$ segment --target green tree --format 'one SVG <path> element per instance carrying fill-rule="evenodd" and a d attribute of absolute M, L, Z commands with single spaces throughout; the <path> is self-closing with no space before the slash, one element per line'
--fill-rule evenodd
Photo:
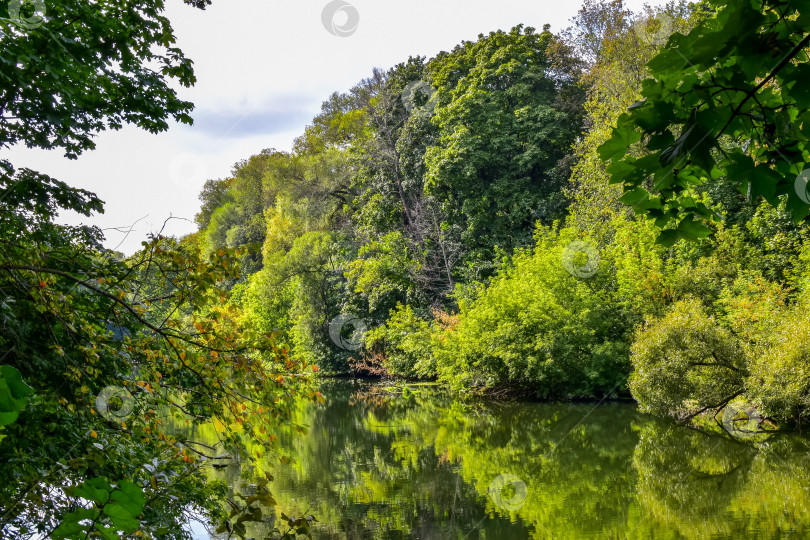
<path fill-rule="evenodd" d="M 634 342 L 631 357 L 634 369 L 630 379 L 630 387 L 642 410 L 664 415 L 679 415 L 686 411 L 692 416 L 707 410 L 717 411 L 743 393 L 745 378 L 748 372 L 748 360 L 739 341 L 706 313 L 697 300 L 685 300 L 674 305 L 663 319 L 650 324 L 641 331 Z"/>
<path fill-rule="evenodd" d="M 47 3 L 44 20 L 30 28 L 20 17 L 12 18 L 8 10 L 10 3 L 0 5 L 0 32 L 2 36 L 0 92 L 0 149 L 17 143 L 44 148 L 62 148 L 68 157 L 74 158 L 83 151 L 94 148 L 93 134 L 106 129 L 120 129 L 124 123 L 130 123 L 154 133 L 168 129 L 168 117 L 191 125 L 192 103 L 180 99 L 167 81 L 174 79 L 183 86 L 191 86 L 195 81 L 192 64 L 175 45 L 175 38 L 169 21 L 163 14 L 164 0 L 137 0 L 126 5 L 110 0 L 89 4 L 78 0 L 56 0 Z M 208 1 L 185 1 L 202 8 Z"/>
<path fill-rule="evenodd" d="M 610 175 L 597 150 L 610 136 L 618 117 L 634 102 L 638 100 L 642 81 L 649 76 L 646 64 L 659 50 L 673 32 L 686 32 L 694 23 L 693 10 L 682 3 L 668 5 L 640 14 L 628 13 L 621 2 L 589 2 L 585 3 L 575 20 L 576 27 L 567 32 L 575 50 L 592 50 L 594 62 L 582 79 L 588 89 L 588 99 L 585 105 L 587 130 L 575 146 L 577 160 L 573 166 L 570 181 L 571 208 L 567 223 L 577 227 L 605 243 L 611 242 L 613 234 L 632 216 L 632 208 L 619 200 L 623 193 L 621 186 L 610 183 Z"/>
<path fill-rule="evenodd" d="M 226 179 L 212 180 L 206 181 L 202 190 L 199 195 L 201 203 L 201 208 L 195 217 L 195 221 L 200 229 L 205 229 L 209 224 L 213 214 L 217 208 L 232 200 L 228 193 L 232 181 L 231 177 Z"/>
<path fill-rule="evenodd" d="M 553 71 L 550 50 L 556 39 L 548 30 L 539 33 L 520 25 L 509 32 L 495 32 L 458 46 L 452 52 L 439 55 L 427 65 L 431 80 L 437 89 L 436 117 L 432 120 L 439 129 L 438 143 L 427 150 L 426 190 L 440 202 L 450 223 L 459 223 L 463 231 L 462 239 L 469 254 L 465 263 L 484 269 L 494 259 L 495 245 L 507 250 L 531 245 L 531 233 L 537 220 L 547 225 L 563 215 L 567 203 L 561 191 L 569 173 L 563 161 L 582 126 L 581 109 L 572 111 L 558 101 L 562 89 L 574 84 L 567 78 L 561 78 Z"/>
<path fill-rule="evenodd" d="M 306 377 L 285 378 L 287 374 L 306 375 L 306 365 L 290 360 L 269 336 L 242 327 L 222 288 L 225 282 L 237 279 L 240 253 L 224 249 L 209 258 L 187 242 L 178 246 L 160 237 L 148 239 L 138 255 L 125 260 L 101 246 L 103 237 L 97 227 L 56 225 L 56 214 L 65 209 L 88 216 L 104 209 L 98 197 L 26 168 L 16 172 L 9 162 L 0 160 L 0 361 L 0 419 L 3 425 L 0 443 L 0 529 L 4 537 L 52 536 L 58 538 L 115 537 L 137 531 L 148 536 L 183 537 L 189 509 L 196 508 L 215 521 L 228 519 L 220 505 L 223 487 L 206 481 L 200 469 L 221 451 L 248 461 L 273 448 L 272 430 L 289 420 L 291 399 L 306 388 Z M 179 99 L 170 85 L 171 78 L 186 86 L 195 82 L 190 62 L 174 44 L 174 37 L 161 0 L 92 3 L 58 0 L 48 3 L 45 20 L 35 26 L 0 7 L 2 39 L 0 90 L 0 148 L 20 144 L 48 149 L 62 148 L 69 158 L 93 147 L 93 136 L 106 128 L 119 129 L 125 121 L 153 132 L 166 130 L 170 118 L 190 123 L 191 104 Z M 169 414 L 190 423 L 217 426 L 221 443 L 209 447 L 168 431 L 164 417 Z M 227 524 L 231 531 L 244 533 L 243 519 Z M 204 8 L 207 0 L 186 2 Z"/>

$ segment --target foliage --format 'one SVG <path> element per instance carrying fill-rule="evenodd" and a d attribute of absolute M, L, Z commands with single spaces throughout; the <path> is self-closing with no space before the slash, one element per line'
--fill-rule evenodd
<path fill-rule="evenodd" d="M 95 504 L 91 507 L 82 507 L 65 515 L 63 522 L 52 532 L 52 537 L 57 539 L 86 538 L 98 532 L 105 538 L 119 538 L 119 531 L 125 534 L 132 534 L 139 526 L 139 521 L 135 518 L 142 513 L 146 501 L 139 486 L 131 482 L 123 481 L 113 488 L 103 476 L 86 480 L 74 488 L 66 491 L 70 496 L 83 499 Z"/>
<path fill-rule="evenodd" d="M 455 388 L 512 385 L 527 389 L 541 396 L 558 397 L 609 395 L 620 391 L 627 374 L 627 332 L 613 294 L 608 261 L 603 258 L 594 274 L 586 279 L 577 278 L 566 269 L 563 260 L 565 250 L 576 238 L 570 229 L 557 232 L 539 227 L 537 234 L 538 244 L 534 251 L 516 254 L 511 264 L 500 272 L 472 303 L 461 306 L 458 325 L 446 332 L 436 353 L 440 378 Z"/>
<path fill-rule="evenodd" d="M 705 237 L 713 230 L 704 222 L 718 219 L 713 208 L 700 198 L 701 188 L 722 176 L 751 200 L 761 197 L 776 207 L 783 196 L 792 217 L 798 221 L 806 217 L 810 208 L 796 178 L 805 166 L 808 139 L 805 125 L 810 106 L 804 91 L 807 72 L 808 17 L 806 3 L 798 1 L 734 1 L 709 3 L 717 9 L 715 16 L 703 20 L 687 35 L 674 33 L 663 50 L 648 64 L 652 77 L 642 82 L 641 99 L 619 118 L 611 138 L 598 149 L 601 157 L 612 162 L 608 169 L 614 183 L 624 183 L 625 193 L 621 200 L 665 228 L 658 241 L 671 246 L 678 238 L 693 239 Z M 639 156 L 632 150 L 637 142 L 647 151 Z"/>
<path fill-rule="evenodd" d="M 233 180 L 231 179 L 220 179 L 218 180 L 207 180 L 199 195 L 199 198 L 202 204 L 199 212 L 195 217 L 195 221 L 201 229 L 207 228 L 211 220 L 213 214 L 219 207 L 232 200 L 228 192 Z"/>
<path fill-rule="evenodd" d="M 345 93 L 333 93 L 289 153 L 268 150 L 236 165 L 232 179 L 209 182 L 204 189 L 199 238 L 204 251 L 214 252 L 219 246 L 248 247 L 252 241 L 263 241 L 261 266 L 243 264 L 246 285 L 237 285 L 235 299 L 244 309 L 244 320 L 258 328 L 278 328 L 294 356 L 314 362 L 327 372 L 342 371 L 372 351 L 346 351 L 329 339 L 328 326 L 342 314 L 358 317 L 371 327 L 382 324 L 399 303 L 425 315 L 455 309 L 455 286 L 491 275 L 501 263 L 501 256 L 532 243 L 531 232 L 536 220 L 549 221 L 563 214 L 566 203 L 563 191 L 571 142 L 575 139 L 582 114 L 583 93 L 576 84 L 582 64 L 567 46 L 550 32 L 517 27 L 510 32 L 495 32 L 428 60 L 416 56 L 386 71 L 377 70 Z M 469 183 L 450 169 L 456 151 L 475 156 L 476 180 Z M 462 124 L 471 130 L 464 140 L 454 142 L 453 135 Z M 389 355 L 385 341 L 379 341 L 376 354 Z M 497 139 L 499 148 L 480 142 Z M 434 369 L 425 367 L 419 370 L 427 377 Z"/>
<path fill-rule="evenodd" d="M 88 519 L 97 527 L 180 532 L 187 506 L 195 504 L 213 518 L 218 517 L 217 488 L 200 481 L 199 470 L 217 451 L 196 446 L 194 440 L 176 438 L 166 431 L 160 410 L 197 424 L 216 423 L 221 429 L 221 448 L 248 458 L 246 439 L 260 440 L 261 452 L 272 451 L 274 426 L 289 421 L 289 407 L 295 392 L 304 390 L 305 365 L 288 359 L 271 338 L 240 326 L 219 285 L 238 275 L 237 252 L 222 250 L 209 260 L 197 252 L 167 251 L 161 237 L 145 243 L 142 253 L 124 262 L 98 246 L 102 237 L 95 228 L 55 225 L 52 220 L 60 207 L 87 213 L 101 205 L 96 197 L 25 169 L 16 176 L 2 178 L 0 266 L 4 301 L 0 307 L 4 324 L 0 339 L 4 353 L 3 375 L 17 406 L 27 393 L 11 369 L 17 370 L 33 392 L 16 421 L 4 428 L 0 451 L 4 464 L 0 496 L 4 531 L 61 535 L 70 539 L 84 531 Z M 125 495 L 109 490 L 109 497 L 79 511 L 70 510 L 90 489 L 105 490 L 107 480 L 85 485 L 89 478 L 112 478 L 127 497 L 135 497 L 135 487 L 160 510 L 139 510 L 120 502 Z M 170 294 L 154 298 L 143 292 L 140 275 L 159 275 L 159 286 Z M 155 320 L 149 310 L 152 303 L 170 304 L 169 316 Z M 146 474 L 144 465 L 154 461 L 153 474 Z M 124 400 L 115 407 L 114 396 Z"/>
<path fill-rule="evenodd" d="M 662 319 L 649 323 L 636 337 L 632 347 L 631 358 L 634 368 L 630 380 L 630 387 L 642 410 L 659 414 L 678 414 L 685 409 L 695 415 L 697 411 L 721 409 L 743 392 L 748 360 L 738 341 L 726 330 L 719 326 L 713 318 L 707 315 L 697 300 L 683 300 L 673 305 Z"/>
<path fill-rule="evenodd" d="M 763 414 L 783 422 L 794 422 L 801 423 L 810 411 L 810 340 L 802 330 L 810 317 L 806 293 L 802 299 L 789 309 L 783 310 L 770 320 L 775 328 L 760 342 L 759 355 L 752 363 L 746 389 L 752 401 L 761 406 Z"/>
<path fill-rule="evenodd" d="M 606 167 L 597 150 L 609 137 L 619 115 L 638 98 L 641 83 L 648 75 L 646 64 L 655 54 L 673 31 L 686 31 L 692 18 L 681 5 L 670 4 L 656 11 L 648 12 L 640 16 L 626 13 L 621 2 L 593 2 L 587 1 L 578 15 L 579 27 L 571 30 L 574 47 L 590 49 L 596 61 L 583 78 L 588 87 L 588 99 L 585 105 L 587 129 L 575 146 L 577 160 L 573 166 L 570 181 L 571 208 L 567 223 L 589 233 L 602 242 L 609 242 L 616 226 L 627 219 L 631 213 L 627 205 L 619 201 L 622 194 L 620 186 L 612 185 Z"/>
<path fill-rule="evenodd" d="M 566 34 L 579 55 L 591 64 L 604 61 L 607 52 L 610 48 L 626 42 L 634 15 L 631 11 L 626 9 L 622 0 L 585 0 L 573 20 L 574 26 L 566 30 Z"/>
<path fill-rule="evenodd" d="M 6 365 L 0 365 L 0 428 L 12 423 L 18 418 L 20 411 L 24 410 L 27 404 L 28 398 L 32 392 L 30 388 L 22 379 L 20 372 L 13 367 Z"/>
<path fill-rule="evenodd" d="M 125 5 L 112 0 L 89 3 L 77 0 L 55 0 L 47 2 L 46 11 L 39 24 L 25 24 L 21 18 L 12 18 L 9 12 L 10 3 L 0 4 L 0 33 L 3 45 L 0 57 L 0 147 L 5 148 L 17 143 L 44 148 L 62 148 L 68 157 L 75 158 L 82 152 L 95 147 L 91 134 L 108 128 L 120 129 L 126 121 L 156 134 L 168 128 L 167 117 L 190 124 L 192 104 L 179 98 L 167 79 L 174 79 L 184 87 L 195 83 L 192 64 L 175 45 L 175 38 L 169 21 L 163 14 L 164 0 L 138 0 Z M 199 2 L 188 2 L 204 8 Z"/>
<path fill-rule="evenodd" d="M 356 291 L 368 299 L 369 311 L 374 312 L 382 308 L 392 306 L 394 302 L 411 300 L 415 293 L 416 285 L 414 276 L 418 270 L 418 264 L 409 253 L 409 247 L 401 233 L 393 232 L 376 241 L 372 241 L 366 244 L 359 250 L 357 259 L 348 264 L 346 275 L 350 283 L 354 286 Z"/>
<path fill-rule="evenodd" d="M 365 337 L 365 347 L 371 350 L 377 348 L 385 351 L 385 359 L 383 365 L 388 373 L 402 376 L 427 379 L 436 376 L 437 367 L 434 352 L 434 323 L 417 316 L 410 305 L 398 304 L 385 323 L 368 332 Z"/>
<path fill-rule="evenodd" d="M 239 280 L 240 261 L 258 251 L 217 248 L 211 256 L 198 250 L 193 238 L 179 241 L 155 236 L 146 240 L 141 251 L 127 259 L 102 247 L 103 234 L 95 227 L 56 224 L 62 210 L 89 216 L 104 209 L 95 195 L 29 169 L 16 170 L 9 162 L 0 159 L 0 375 L 0 461 L 0 528 L 3 537 L 118 538 L 120 534 L 172 538 L 187 538 L 186 524 L 195 515 L 217 522 L 224 517 L 222 484 L 206 481 L 203 469 L 222 451 L 248 463 L 273 450 L 278 426 L 291 423 L 290 408 L 298 395 L 320 399 L 309 387 L 308 364 L 289 358 L 270 335 L 241 326 L 236 308 L 227 302 L 226 285 Z M 2 41 L 0 91 L 0 147 L 19 144 L 46 149 L 62 148 L 70 159 L 94 146 L 93 137 L 105 128 L 120 129 L 126 121 L 154 133 L 167 129 L 169 117 L 190 124 L 191 104 L 178 98 L 170 79 L 187 87 L 195 81 L 190 62 L 177 47 L 161 0 L 86 3 L 67 0 L 47 3 L 44 19 L 30 25 L 30 12 L 9 14 L 12 3 L 0 5 Z M 207 445 L 167 428 L 167 416 L 197 426 L 215 426 L 220 436 L 216 444 Z M 204 9 L 208 0 L 185 2 Z"/>
<path fill-rule="evenodd" d="M 432 83 L 438 87 L 435 123 L 440 129 L 437 144 L 428 148 L 426 155 L 426 191 L 440 201 L 451 222 L 458 220 L 462 225 L 462 239 L 472 252 L 469 259 L 479 265 L 491 259 L 496 245 L 509 250 L 530 245 L 533 226 L 538 220 L 547 225 L 562 216 L 566 202 L 560 190 L 568 174 L 563 160 L 579 131 L 581 113 L 574 106 L 569 113 L 556 99 L 570 83 L 567 79 L 555 79 L 548 50 L 556 40 L 548 30 L 540 33 L 519 26 L 508 32 L 494 32 L 487 36 L 481 35 L 477 42 L 465 42 L 450 53 L 441 54 L 428 65 Z"/>
<path fill-rule="evenodd" d="M 413 57 L 387 70 L 378 69 L 347 91 L 332 93 L 289 153 L 269 150 L 237 164 L 231 178 L 206 184 L 197 239 L 206 252 L 263 243 L 261 257 L 247 249 L 242 260 L 243 277 L 226 283 L 244 325 L 276 334 L 294 357 L 333 373 L 363 367 L 371 372 L 411 378 L 435 378 L 455 392 L 517 390 L 543 397 L 599 397 L 621 393 L 632 370 L 631 391 L 645 410 L 687 418 L 700 411 L 717 414 L 736 398 L 758 406 L 774 420 L 800 420 L 806 411 L 803 340 L 790 338 L 780 319 L 796 321 L 807 290 L 807 226 L 796 222 L 806 207 L 793 179 L 803 167 L 806 106 L 801 87 L 805 59 L 806 6 L 798 1 L 675 2 L 633 13 L 621 1 L 587 1 L 561 36 L 521 26 L 478 36 L 432 58 Z M 349 351 L 330 334 L 330 325 L 348 318 L 369 328 L 362 347 Z M 583 278 L 565 267 L 590 264 L 570 249 L 593 248 L 599 257 L 598 272 Z M 785 382 L 792 369 L 797 375 L 794 387 Z"/>

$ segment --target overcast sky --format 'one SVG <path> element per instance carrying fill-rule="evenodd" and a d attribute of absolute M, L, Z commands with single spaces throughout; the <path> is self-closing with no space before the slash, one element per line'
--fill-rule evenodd
<path fill-rule="evenodd" d="M 287 150 L 320 108 L 321 102 L 334 91 L 345 91 L 371 73 L 373 67 L 389 68 L 413 55 L 432 56 L 465 40 L 475 40 L 479 34 L 522 24 L 540 29 L 548 22 L 555 32 L 567 27 L 580 5 L 576 0 L 412 0 L 405 2 L 374 0 L 338 0 L 343 5 L 325 0 L 217 0 L 203 12 L 175 0 L 167 0 L 167 14 L 175 28 L 179 47 L 194 61 L 198 82 L 194 88 L 181 90 L 181 97 L 195 103 L 193 127 L 176 125 L 156 136 L 131 127 L 97 136 L 97 149 L 72 162 L 60 153 L 14 147 L 8 154 L 14 166 L 31 168 L 98 194 L 106 204 L 106 213 L 90 220 L 105 230 L 137 223 L 128 238 L 113 230 L 106 230 L 107 246 L 129 253 L 137 250 L 148 232 L 158 230 L 170 215 L 181 219 L 171 220 L 165 232 L 180 236 L 194 231 L 193 217 L 199 208 L 198 192 L 206 179 L 227 177 L 235 163 L 268 148 Z M 639 11 L 644 1 L 626 1 L 629 8 Z M 64 216 L 66 222 L 79 223 L 79 217 Z"/>

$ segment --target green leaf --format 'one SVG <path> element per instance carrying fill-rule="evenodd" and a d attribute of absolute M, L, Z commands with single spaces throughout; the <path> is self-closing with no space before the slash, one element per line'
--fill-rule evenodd
<path fill-rule="evenodd" d="M 632 190 L 625 193 L 619 200 L 623 203 L 634 206 L 643 201 L 649 198 L 649 193 L 645 189 L 641 188 L 636 188 Z"/>
<path fill-rule="evenodd" d="M 0 365 L 0 426 L 7 425 L 17 420 L 20 411 L 26 407 L 28 398 L 33 392 L 31 388 L 27 386 L 18 370 L 10 366 L 4 365 Z"/>
<path fill-rule="evenodd" d="M 779 202 L 776 193 L 777 185 L 784 177 L 766 165 L 758 165 L 753 171 L 751 178 L 751 191 L 754 198 L 761 196 L 772 205 L 778 205 Z"/>
<path fill-rule="evenodd" d="M 626 153 L 630 145 L 641 139 L 641 133 L 633 129 L 621 125 L 613 129 L 612 137 L 598 148 L 598 152 L 601 159 L 605 161 L 623 157 Z"/>
<path fill-rule="evenodd" d="M 128 481 L 120 481 L 118 487 L 111 495 L 111 499 L 122 506 L 133 515 L 137 515 L 141 513 L 146 500 L 143 495 L 140 487 L 133 483 Z"/>
<path fill-rule="evenodd" d="M 662 245 L 666 247 L 670 247 L 675 244 L 679 238 L 678 231 L 673 229 L 662 230 L 656 240 L 656 244 Z"/>
<path fill-rule="evenodd" d="M 134 515 L 121 505 L 116 503 L 112 503 L 104 506 L 103 513 L 109 517 L 113 525 L 118 528 L 118 529 L 128 533 L 137 529 L 139 525 L 139 522 Z"/>
<path fill-rule="evenodd" d="M 100 506 L 105 504 L 109 499 L 112 488 L 107 480 L 103 477 L 99 477 L 87 480 L 72 490 L 72 495 L 78 497 L 93 501 Z"/>
<path fill-rule="evenodd" d="M 677 228 L 678 235 L 690 240 L 694 240 L 707 237 L 711 234 L 712 230 L 703 223 L 699 221 L 695 221 L 690 214 L 690 216 L 680 222 Z"/>
<path fill-rule="evenodd" d="M 115 527 L 106 527 L 102 525 L 97 523 L 95 527 L 98 532 L 102 535 L 102 537 L 108 540 L 119 540 L 120 538 L 118 534 L 118 529 Z"/>
<path fill-rule="evenodd" d="M 80 508 L 65 515 L 62 522 L 51 534 L 52 538 L 58 539 L 73 538 L 84 538 L 87 534 L 87 530 L 88 526 L 80 524 L 80 521 L 90 520 L 95 521 L 99 514 L 98 511 L 84 508 Z"/>
<path fill-rule="evenodd" d="M 635 164 L 629 159 L 624 159 L 626 160 L 617 161 L 610 164 L 605 170 L 615 178 L 624 178 L 635 172 L 636 168 Z"/>
<path fill-rule="evenodd" d="M 796 82 L 792 85 L 788 91 L 789 97 L 793 99 L 800 108 L 805 109 L 810 108 L 810 84 L 807 83 L 810 81 L 810 65 L 802 64 L 796 67 L 794 74 Z"/>
<path fill-rule="evenodd" d="M 748 188 L 755 166 L 752 158 L 738 151 L 730 154 L 729 158 L 731 162 L 726 168 L 727 174 L 730 180 L 738 184 L 741 192 L 747 195 Z"/>
<path fill-rule="evenodd" d="M 796 223 L 798 223 L 805 219 L 810 213 L 810 207 L 793 191 L 788 194 L 787 207 L 786 207 L 792 218 Z"/>
<path fill-rule="evenodd" d="M 715 141 L 710 132 L 707 132 L 703 127 L 696 125 L 692 125 L 686 129 L 674 143 L 662 151 L 660 158 L 661 164 L 665 166 L 670 165 L 677 167 L 681 167 L 689 155 L 703 164 L 712 164 L 705 161 L 711 157 L 706 157 L 709 151 L 714 145 Z"/>
<path fill-rule="evenodd" d="M 675 119 L 673 104 L 657 101 L 651 102 L 648 106 L 635 110 L 632 115 L 633 121 L 647 133 L 653 133 L 664 132 Z"/>
<path fill-rule="evenodd" d="M 233 531 L 239 536 L 243 538 L 245 537 L 246 533 L 246 526 L 242 523 L 237 523 L 233 525 Z"/>
<path fill-rule="evenodd" d="M 19 414 L 18 412 L 0 412 L 0 427 L 11 424 L 18 418 Z"/>
<path fill-rule="evenodd" d="M 678 51 L 670 49 L 665 49 L 651 60 L 647 65 L 653 74 L 663 73 L 669 71 L 678 71 L 686 66 L 686 59 L 682 53 Z"/>
<path fill-rule="evenodd" d="M 660 198 L 656 197 L 644 201 L 635 205 L 634 209 L 638 212 L 645 212 L 649 214 L 655 211 L 661 210 L 663 206 Z"/>

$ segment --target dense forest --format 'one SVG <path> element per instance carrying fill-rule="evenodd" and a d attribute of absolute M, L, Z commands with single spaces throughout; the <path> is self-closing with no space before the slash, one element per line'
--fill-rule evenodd
<path fill-rule="evenodd" d="M 89 216 L 104 209 L 99 197 L 38 172 L 0 160 L 0 496 L 0 529 L 6 537 L 113 538 L 136 531 L 143 537 L 184 537 L 191 514 L 204 515 L 226 534 L 246 535 L 246 523 L 263 520 L 258 503 L 273 507 L 270 467 L 292 460 L 279 446 L 279 428 L 303 431 L 293 413 L 302 401 L 323 402 L 317 378 L 345 374 L 428 381 L 464 398 L 487 395 L 558 400 L 634 398 L 642 411 L 685 421 L 732 416 L 768 429 L 801 427 L 810 407 L 810 232 L 807 164 L 810 160 L 810 34 L 810 3 L 800 0 L 683 1 L 631 13 L 620 0 L 586 0 L 570 28 L 556 34 L 524 25 L 483 35 L 429 58 L 415 56 L 330 95 L 289 151 L 267 149 L 236 164 L 230 177 L 205 182 L 195 233 L 179 239 L 155 234 L 131 257 L 106 249 L 98 227 L 60 225 L 58 214 L 67 209 Z M 94 148 L 94 134 L 131 123 L 154 134 L 166 130 L 170 120 L 191 124 L 193 105 L 179 98 L 172 85 L 194 85 L 193 67 L 177 46 L 162 0 L 52 1 L 40 18 L 32 1 L 23 13 L 0 4 L 0 149 L 20 145 L 63 152 L 71 160 Z M 244 461 L 261 480 L 238 497 L 205 476 L 204 467 L 222 458 L 222 451 Z M 275 537 L 307 534 L 315 518 L 282 516 Z M 200 442 L 174 429 L 177 422 L 213 431 L 218 444 Z M 202 10 L 210 1 L 184 0 Z"/>
<path fill-rule="evenodd" d="M 200 197 L 199 233 L 183 240 L 205 252 L 262 245 L 241 259 L 242 277 L 230 285 L 230 298 L 248 326 L 273 334 L 298 357 L 330 373 L 352 372 L 437 381 L 456 392 L 515 392 L 547 398 L 595 398 L 632 394 L 645 410 L 684 417 L 721 408 L 739 397 L 772 420 L 798 422 L 807 412 L 809 342 L 800 330 L 806 310 L 807 258 L 806 203 L 792 180 L 803 170 L 804 142 L 801 47 L 777 75 L 768 71 L 801 33 L 786 5 L 763 6 L 763 14 L 735 4 L 717 13 L 713 5 L 677 3 L 633 14 L 616 2 L 587 2 L 569 30 L 560 36 L 522 26 L 481 36 L 427 60 L 418 56 L 387 70 L 378 70 L 347 92 L 332 94 L 290 152 L 268 150 L 235 165 L 231 178 L 208 181 Z M 724 21 L 731 16 L 751 21 L 733 36 Z M 745 38 L 763 40 L 764 27 L 778 43 L 737 45 Z M 744 85 L 762 80 L 751 100 Z M 730 42 L 715 52 L 722 37 Z"/>

